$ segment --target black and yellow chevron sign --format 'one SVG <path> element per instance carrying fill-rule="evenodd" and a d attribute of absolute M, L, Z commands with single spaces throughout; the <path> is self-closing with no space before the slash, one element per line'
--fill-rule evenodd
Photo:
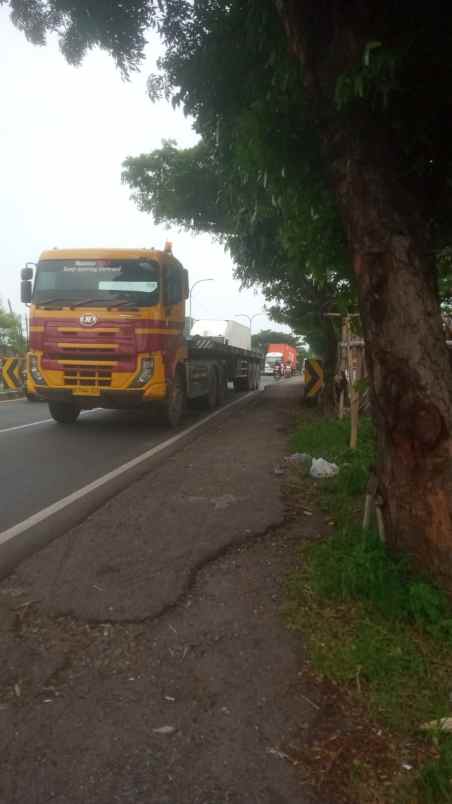
<path fill-rule="evenodd" d="M 1 374 L 4 385 L 11 390 L 17 390 L 23 386 L 23 378 L 24 358 L 12 357 L 8 357 L 1 360 L 0 358 Z"/>
<path fill-rule="evenodd" d="M 304 392 L 305 398 L 313 398 L 319 394 L 324 385 L 324 372 L 321 361 L 316 359 L 306 359 L 304 367 Z"/>

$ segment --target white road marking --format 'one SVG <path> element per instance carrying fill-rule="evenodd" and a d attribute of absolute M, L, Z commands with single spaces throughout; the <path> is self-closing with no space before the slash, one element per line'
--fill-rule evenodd
<path fill-rule="evenodd" d="M 54 503 L 41 510 L 19 523 L 0 533 L 0 546 L 33 527 L 99 488 L 103 486 L 167 448 L 222 413 L 226 409 L 242 402 L 249 397 L 264 390 L 260 388 L 258 392 L 253 391 L 210 414 L 184 430 L 129 461 Z"/>
<path fill-rule="evenodd" d="M 46 418 L 46 419 L 20 425 L 14 426 L 8 428 L 0 429 L 0 434 L 19 430 L 31 427 L 36 426 L 43 423 L 54 422 L 53 418 Z M 98 411 L 103 410 L 100 408 L 96 409 L 93 409 L 85 411 L 81 411 L 80 415 L 84 415 Z"/>
<path fill-rule="evenodd" d="M 11 403 L 21 402 L 25 401 L 25 397 L 20 397 L 3 400 L 1 398 L 1 393 L 0 396 L 0 404 L 4 404 Z"/>
<path fill-rule="evenodd" d="M 25 424 L 2 429 L 0 430 L 0 434 L 10 432 L 27 428 L 52 421 L 54 419 L 48 418 L 43 420 L 39 420 L 35 422 Z"/>

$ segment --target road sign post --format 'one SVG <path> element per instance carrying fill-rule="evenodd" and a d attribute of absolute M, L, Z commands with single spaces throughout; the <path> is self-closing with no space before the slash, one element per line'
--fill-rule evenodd
<path fill-rule="evenodd" d="M 322 361 L 318 359 L 306 359 L 304 366 L 304 395 L 305 399 L 313 400 L 318 399 L 319 396 L 324 387 L 324 373 Z"/>
<path fill-rule="evenodd" d="M 23 377 L 25 358 L 21 357 L 6 357 L 0 359 L 1 376 L 5 389 L 14 391 L 22 389 L 24 384 Z"/>

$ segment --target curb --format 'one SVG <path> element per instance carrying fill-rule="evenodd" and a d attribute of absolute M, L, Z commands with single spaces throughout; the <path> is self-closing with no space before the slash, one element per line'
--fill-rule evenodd
<path fill-rule="evenodd" d="M 16 391 L 3 391 L 5 392 L 0 391 L 0 402 L 2 401 L 6 401 L 12 399 L 21 398 L 25 397 L 25 395 L 24 391 L 18 391 L 20 390 Z"/>

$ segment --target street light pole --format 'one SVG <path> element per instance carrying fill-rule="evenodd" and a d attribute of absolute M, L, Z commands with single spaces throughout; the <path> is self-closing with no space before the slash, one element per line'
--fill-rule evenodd
<path fill-rule="evenodd" d="M 189 311 L 190 329 L 191 331 L 192 323 L 192 293 L 195 287 L 199 284 L 203 282 L 212 281 L 214 281 L 213 278 L 204 278 L 206 279 L 201 279 L 195 282 L 192 286 L 189 293 Z"/>
<path fill-rule="evenodd" d="M 236 314 L 235 317 L 246 317 L 249 321 L 250 330 L 250 334 L 252 334 L 252 321 L 257 317 L 266 314 L 262 312 L 259 312 L 251 316 L 247 314 Z"/>

